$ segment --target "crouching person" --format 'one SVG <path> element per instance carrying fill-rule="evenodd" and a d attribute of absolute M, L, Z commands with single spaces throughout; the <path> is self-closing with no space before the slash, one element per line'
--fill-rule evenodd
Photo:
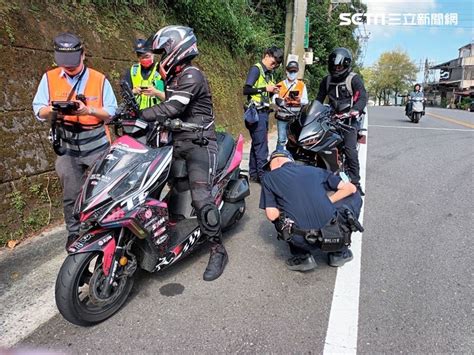
<path fill-rule="evenodd" d="M 330 266 L 337 267 L 341 266 L 353 259 L 353 255 L 350 249 L 350 236 L 352 231 L 363 230 L 357 219 L 362 205 L 362 199 L 354 184 L 345 182 L 338 176 L 329 171 L 314 167 L 296 164 L 290 153 L 284 150 L 279 150 L 272 153 L 267 167 L 271 170 L 265 174 L 262 183 L 260 203 L 260 208 L 265 210 L 266 216 L 276 227 L 279 239 L 287 240 L 292 257 L 287 260 L 287 267 L 294 271 L 308 271 L 318 267 L 311 253 L 318 249 L 328 252 L 328 262 Z M 328 196 L 328 191 L 335 191 L 332 195 Z"/>

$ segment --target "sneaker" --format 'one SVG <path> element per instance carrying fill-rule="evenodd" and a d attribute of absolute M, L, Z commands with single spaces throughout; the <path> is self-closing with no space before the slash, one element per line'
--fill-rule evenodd
<path fill-rule="evenodd" d="M 223 272 L 228 261 L 228 256 L 225 247 L 221 244 L 214 244 L 211 248 L 209 261 L 205 271 L 202 278 L 206 281 L 212 281 L 220 277 Z"/>
<path fill-rule="evenodd" d="M 348 249 L 343 251 L 337 252 L 328 253 L 328 260 L 329 258 L 328 264 L 333 267 L 340 267 L 342 266 L 353 259 L 353 255 L 350 249 Z"/>
<path fill-rule="evenodd" d="M 317 264 L 314 258 L 311 254 L 307 254 L 303 256 L 294 256 L 290 258 L 286 261 L 287 268 L 290 270 L 295 271 L 299 271 L 303 272 L 312 270 L 316 268 Z"/>

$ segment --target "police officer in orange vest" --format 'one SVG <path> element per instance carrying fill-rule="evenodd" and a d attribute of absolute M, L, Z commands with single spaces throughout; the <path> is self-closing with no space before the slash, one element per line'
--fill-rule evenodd
<path fill-rule="evenodd" d="M 63 189 L 63 201 L 64 215 L 68 233 L 68 237 L 66 247 L 73 242 L 79 231 L 79 222 L 73 217 L 73 210 L 76 199 L 84 182 L 86 170 L 93 165 L 109 146 L 110 142 L 108 131 L 104 124 L 115 112 L 117 107 L 117 102 L 111 86 L 109 82 L 104 75 L 84 65 L 85 52 L 82 42 L 74 33 L 63 33 L 54 38 L 54 56 L 57 67 L 45 73 L 42 78 L 33 101 L 33 110 L 38 120 L 44 122 L 57 121 L 54 128 L 55 138 L 55 151 L 58 155 L 56 160 L 55 167 Z M 64 106 L 64 101 L 71 104 Z M 63 102 L 62 108 L 58 102 Z"/>
<path fill-rule="evenodd" d="M 287 78 L 276 85 L 279 87 L 279 91 L 273 98 L 273 102 L 278 98 L 284 99 L 284 105 L 287 109 L 296 113 L 300 111 L 301 107 L 308 104 L 308 97 L 306 85 L 302 80 L 297 79 L 297 75 L 299 70 L 299 65 L 297 61 L 289 61 L 286 67 L 286 74 Z M 285 149 L 287 141 L 287 131 L 288 121 L 280 118 L 280 117 L 277 113 L 275 117 L 277 121 L 278 136 L 276 148 L 278 150 Z"/>

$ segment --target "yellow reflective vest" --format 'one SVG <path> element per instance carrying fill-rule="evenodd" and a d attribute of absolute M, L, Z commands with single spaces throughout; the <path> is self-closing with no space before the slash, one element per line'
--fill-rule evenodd
<path fill-rule="evenodd" d="M 260 88 L 265 87 L 268 85 L 275 85 L 273 75 L 271 73 L 267 81 L 263 67 L 261 63 L 254 64 L 256 65 L 260 72 L 260 74 L 256 82 L 254 83 L 253 88 Z M 251 96 L 251 101 L 257 104 L 257 106 L 262 104 L 265 103 L 270 103 L 270 93 L 265 91 L 265 92 L 257 94 Z"/>
<path fill-rule="evenodd" d="M 161 77 L 157 70 L 157 66 L 155 63 L 150 74 L 146 80 L 142 77 L 141 70 L 141 65 L 137 63 L 132 66 L 130 70 L 130 73 L 133 87 L 139 87 L 152 86 L 159 90 L 164 90 L 164 88 L 159 86 L 159 82 L 161 81 Z M 161 101 L 156 97 L 147 96 L 142 94 L 134 95 L 139 105 L 140 110 L 159 104 Z"/>

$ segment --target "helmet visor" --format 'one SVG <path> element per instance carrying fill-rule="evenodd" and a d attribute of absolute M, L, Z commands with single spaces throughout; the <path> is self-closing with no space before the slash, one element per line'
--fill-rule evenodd
<path fill-rule="evenodd" d="M 335 66 L 339 66 L 337 65 L 343 66 L 343 61 L 344 63 L 345 56 L 339 53 L 337 53 L 334 59 L 332 64 Z"/>
<path fill-rule="evenodd" d="M 166 36 L 157 36 L 151 35 L 146 42 L 145 46 L 155 54 L 162 54 L 166 52 L 167 54 L 167 44 L 169 47 L 170 41 L 170 37 Z"/>

